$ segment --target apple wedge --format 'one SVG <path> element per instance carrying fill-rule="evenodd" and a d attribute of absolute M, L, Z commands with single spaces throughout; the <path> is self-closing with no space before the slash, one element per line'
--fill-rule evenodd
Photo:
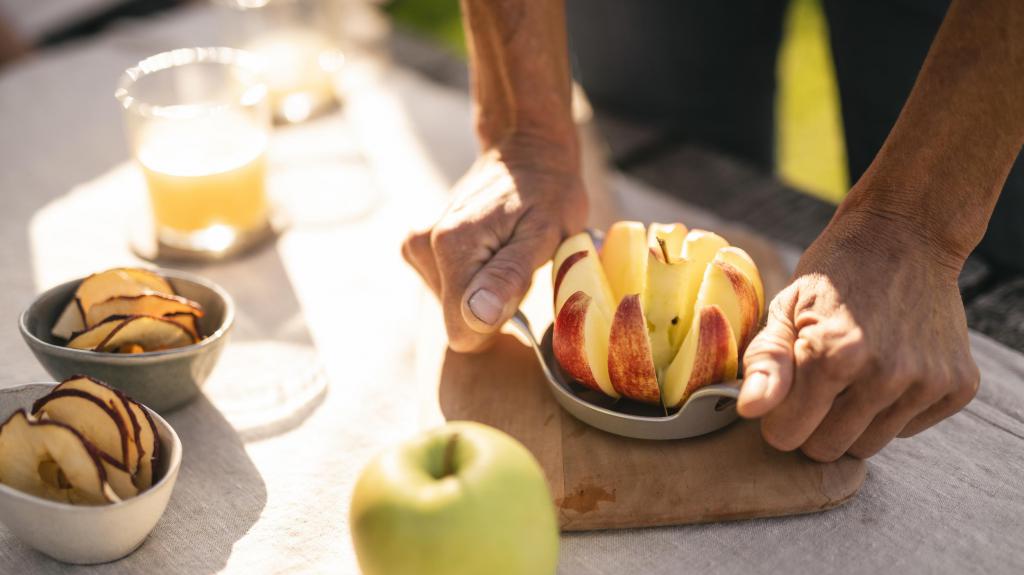
<path fill-rule="evenodd" d="M 712 232 L 699 229 L 690 230 L 684 239 L 682 253 L 683 257 L 691 263 L 698 279 L 703 276 L 705 268 L 715 257 L 719 250 L 729 246 L 728 242 L 720 236 Z"/>
<path fill-rule="evenodd" d="M 128 433 L 126 426 L 117 413 L 102 401 L 87 393 L 72 389 L 53 392 L 36 401 L 32 410 L 34 417 L 43 420 L 53 421 L 70 426 L 100 451 L 105 452 L 121 465 L 125 465 L 129 458 Z"/>
<path fill-rule="evenodd" d="M 646 269 L 648 248 L 646 228 L 640 222 L 628 221 L 621 221 L 612 225 L 607 234 L 600 254 L 600 258 L 610 287 L 615 299 L 612 303 L 616 306 L 626 295 L 643 293 L 647 273 Z"/>
<path fill-rule="evenodd" d="M 0 483 L 31 495 L 61 502 L 101 505 L 121 501 L 107 482 L 104 470 L 95 451 L 80 434 L 68 426 L 52 421 L 37 421 L 20 409 L 0 426 Z"/>
<path fill-rule="evenodd" d="M 738 367 L 738 355 L 736 341 L 729 324 L 729 320 L 717 305 L 708 305 L 700 308 L 686 337 L 665 374 L 662 384 L 664 407 L 669 408 L 680 408 L 694 391 L 706 385 L 736 378 Z"/>
<path fill-rule="evenodd" d="M 660 240 L 659 247 L 649 249 L 647 271 L 648 275 L 643 298 L 643 304 L 653 360 L 657 373 L 661 374 L 674 357 L 692 317 L 693 301 L 688 301 L 689 261 L 671 256 L 666 240 Z"/>
<path fill-rule="evenodd" d="M 729 246 L 720 249 L 715 256 L 715 261 L 722 261 L 734 267 L 746 276 L 751 282 L 755 290 L 758 301 L 758 321 L 762 318 L 766 310 L 766 303 L 763 282 L 758 269 L 752 258 L 743 250 L 734 246 Z"/>
<path fill-rule="evenodd" d="M 127 433 L 127 447 L 125 467 L 130 476 L 137 472 L 142 454 L 140 435 L 142 426 L 136 415 L 131 409 L 131 400 L 118 390 L 87 376 L 75 375 L 63 381 L 55 387 L 51 393 L 69 390 L 75 390 L 89 395 L 104 403 L 122 422 Z M 111 484 L 122 498 L 125 497 L 112 477 L 108 477 Z"/>
<path fill-rule="evenodd" d="M 67 347 L 74 349 L 91 350 L 95 350 L 113 331 L 130 318 L 119 316 L 113 316 L 90 328 L 73 334 L 67 343 Z"/>
<path fill-rule="evenodd" d="M 197 303 L 178 296 L 154 293 L 145 293 L 132 296 L 116 296 L 98 303 L 86 308 L 86 325 L 90 327 L 95 326 L 111 316 L 145 315 L 157 318 L 176 313 L 191 313 L 201 318 L 203 314 L 201 306 Z"/>
<path fill-rule="evenodd" d="M 612 386 L 621 395 L 640 402 L 660 404 L 660 391 L 645 318 L 639 294 L 631 294 L 624 297 L 616 310 L 612 323 L 608 340 L 608 372 Z"/>
<path fill-rule="evenodd" d="M 142 315 L 129 318 L 109 334 L 107 338 L 96 347 L 94 351 L 113 353 L 137 353 L 166 350 L 190 345 L 196 342 L 195 337 L 183 326 L 175 322 L 161 318 Z"/>
<path fill-rule="evenodd" d="M 75 293 L 75 297 L 78 301 L 78 305 L 85 315 L 85 319 L 88 326 L 95 325 L 96 321 L 90 322 L 88 312 L 95 304 L 118 297 L 129 296 L 136 296 L 156 291 L 145 284 L 138 281 L 121 268 L 116 268 L 90 275 L 82 281 Z"/>
<path fill-rule="evenodd" d="M 597 256 L 597 252 L 589 233 L 585 232 L 581 232 L 563 240 L 557 249 L 552 259 L 552 275 L 553 285 L 556 276 L 564 261 L 570 256 L 582 251 Z"/>
<path fill-rule="evenodd" d="M 682 251 L 683 243 L 688 232 L 686 226 L 680 223 L 662 224 L 664 223 L 651 223 L 648 228 L 648 248 L 662 251 L 661 243 L 664 242 L 664 249 L 673 260 L 682 257 Z"/>
<path fill-rule="evenodd" d="M 556 316 L 569 298 L 578 291 L 582 291 L 595 300 L 595 305 L 609 314 L 613 306 L 613 296 L 605 275 L 595 251 L 591 248 L 579 250 L 562 259 L 554 277 L 555 311 Z"/>
<path fill-rule="evenodd" d="M 716 304 L 722 311 L 731 326 L 740 355 L 753 335 L 759 322 L 759 301 L 753 283 L 735 267 L 721 260 L 715 260 L 706 268 L 696 302 L 696 309 Z"/>
<path fill-rule="evenodd" d="M 560 366 L 572 377 L 584 385 L 614 398 L 619 397 L 609 378 L 609 335 L 610 327 L 607 315 L 594 298 L 582 291 L 577 291 L 567 299 L 555 319 L 552 343 L 554 354 Z"/>

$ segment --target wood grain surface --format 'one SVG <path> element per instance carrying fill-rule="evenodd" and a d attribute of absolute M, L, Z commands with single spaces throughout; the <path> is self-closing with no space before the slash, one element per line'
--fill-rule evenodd
<path fill-rule="evenodd" d="M 562 410 L 553 399 L 530 350 L 510 335 L 501 335 L 493 348 L 482 354 L 468 355 L 445 351 L 436 399 L 446 420 L 476 420 L 502 429 L 520 440 L 533 452 L 548 476 L 563 530 L 584 530 L 668 525 L 806 513 L 832 508 L 853 497 L 866 477 L 866 463 L 847 456 L 831 464 L 818 464 L 797 453 L 782 453 L 765 444 L 759 435 L 757 422 L 741 421 L 715 433 L 695 439 L 672 441 L 642 441 L 615 436 L 585 425 Z"/>

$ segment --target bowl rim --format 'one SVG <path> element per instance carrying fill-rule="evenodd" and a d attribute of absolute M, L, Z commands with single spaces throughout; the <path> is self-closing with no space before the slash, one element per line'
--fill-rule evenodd
<path fill-rule="evenodd" d="M 65 512 L 82 513 L 97 513 L 110 511 L 138 503 L 144 499 L 154 497 L 158 491 L 162 491 L 165 485 L 178 475 L 181 465 L 183 453 L 183 445 L 176 431 L 166 420 L 153 410 L 146 406 L 142 405 L 157 424 L 167 430 L 172 444 L 168 450 L 170 454 L 166 472 L 160 480 L 145 491 L 134 497 L 117 502 L 104 505 L 77 505 L 50 500 L 26 493 L 4 484 L 0 483 L 0 495 L 18 498 L 33 504 Z M 58 382 L 36 382 L 0 388 L 0 394 L 32 388 L 54 388 Z"/>
<path fill-rule="evenodd" d="M 133 354 L 123 354 L 71 348 L 50 343 L 39 338 L 28 329 L 29 314 L 41 299 L 54 292 L 82 282 L 87 276 L 64 282 L 48 289 L 37 295 L 25 310 L 19 316 L 19 328 L 23 337 L 33 345 L 37 345 L 56 355 L 74 359 L 130 364 L 155 360 L 169 356 L 187 354 L 212 345 L 226 334 L 233 326 L 235 319 L 235 304 L 230 295 L 219 285 L 203 277 L 178 270 L 163 268 L 144 268 L 155 272 L 168 279 L 178 279 L 194 283 L 208 289 L 223 301 L 225 308 L 224 318 L 217 330 L 196 343 L 176 348 Z"/>

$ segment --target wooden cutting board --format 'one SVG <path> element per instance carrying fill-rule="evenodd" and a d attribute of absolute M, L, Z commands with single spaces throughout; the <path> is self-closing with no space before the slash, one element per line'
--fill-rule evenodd
<path fill-rule="evenodd" d="M 866 477 L 866 463 L 848 456 L 829 464 L 818 464 L 797 453 L 782 453 L 765 444 L 760 436 L 757 422 L 739 421 L 722 430 L 699 438 L 666 442 L 625 439 L 587 426 L 562 410 L 551 395 L 531 350 L 510 335 L 503 334 L 491 351 L 470 356 L 445 350 L 436 395 L 430 394 L 446 420 L 476 420 L 504 430 L 524 443 L 534 453 L 547 474 L 563 530 L 585 530 L 669 525 L 809 513 L 836 507 L 854 496 Z"/>

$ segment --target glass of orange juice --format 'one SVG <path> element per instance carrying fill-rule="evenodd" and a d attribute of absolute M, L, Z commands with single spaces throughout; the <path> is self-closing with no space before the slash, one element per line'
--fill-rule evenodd
<path fill-rule="evenodd" d="M 160 253 L 203 258 L 214 258 L 240 252 L 270 234 L 266 189 L 266 157 L 271 124 L 271 113 L 259 61 L 251 54 L 231 48 L 213 47 L 178 49 L 151 56 L 125 72 L 114 95 L 124 107 L 126 128 L 132 152 L 146 180 Z"/>

